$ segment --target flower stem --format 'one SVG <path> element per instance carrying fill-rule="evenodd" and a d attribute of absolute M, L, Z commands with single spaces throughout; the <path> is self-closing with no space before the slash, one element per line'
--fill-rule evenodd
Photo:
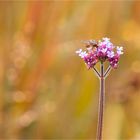
<path fill-rule="evenodd" d="M 111 70 L 111 66 L 109 65 L 105 73 L 104 74 L 105 79 L 109 74 Z"/>
<path fill-rule="evenodd" d="M 98 77 L 99 78 L 100 78 L 100 74 L 96 68 L 94 66 L 93 69 L 95 73 Z"/>
<path fill-rule="evenodd" d="M 100 83 L 100 87 L 99 102 L 99 108 L 98 117 L 97 132 L 96 140 L 102 140 L 102 136 L 103 122 L 104 109 L 105 95 L 105 90 L 104 92 L 105 85 L 104 70 L 104 65 L 102 62 L 101 65 L 100 72 L 101 70 L 100 74 L 101 72 Z"/>

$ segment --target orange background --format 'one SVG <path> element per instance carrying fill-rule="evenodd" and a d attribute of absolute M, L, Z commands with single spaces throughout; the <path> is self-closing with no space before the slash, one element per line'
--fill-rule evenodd
<path fill-rule="evenodd" d="M 87 70 L 82 60 L 75 54 L 75 50 L 83 46 L 80 40 L 95 39 L 100 39 L 103 37 L 109 37 L 113 43 L 119 46 L 124 46 L 124 54 L 121 58 L 118 69 L 112 70 L 110 75 L 106 80 L 106 103 L 104 121 L 104 132 L 103 134 L 104 140 L 121 140 L 125 139 L 129 140 L 140 139 L 140 1 L 130 1 L 114 0 L 110 1 L 80 0 L 46 0 L 42 1 L 0 1 L 0 138 L 3 139 L 79 139 L 94 139 L 96 135 L 98 104 L 99 81 L 92 70 Z"/>

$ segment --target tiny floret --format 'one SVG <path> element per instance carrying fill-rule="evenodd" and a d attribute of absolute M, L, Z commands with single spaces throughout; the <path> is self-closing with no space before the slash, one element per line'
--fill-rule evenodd
<path fill-rule="evenodd" d="M 117 45 L 117 54 L 119 55 L 123 54 L 123 47 L 118 47 Z"/>
<path fill-rule="evenodd" d="M 82 58 L 86 57 L 88 54 L 87 55 L 86 51 L 82 51 L 84 52 L 79 53 L 79 56 Z"/>
<path fill-rule="evenodd" d="M 93 66 L 97 64 L 96 63 L 100 62 L 98 61 L 103 62 L 108 61 L 113 68 L 117 68 L 119 59 L 120 59 L 120 55 L 124 54 L 123 53 L 123 47 L 115 46 L 111 43 L 109 38 L 105 37 L 106 38 L 101 38 L 103 39 L 98 41 L 92 40 L 83 41 L 85 45 L 86 49 L 84 52 L 82 49 L 77 50 L 76 52 L 85 62 L 85 63 L 89 69 L 95 67 Z"/>
<path fill-rule="evenodd" d="M 106 38 L 101 39 L 106 42 L 110 42 L 110 38 L 104 37 Z"/>
<path fill-rule="evenodd" d="M 114 52 L 112 51 L 108 51 L 107 53 L 107 57 L 110 58 L 114 57 Z"/>
<path fill-rule="evenodd" d="M 78 54 L 80 54 L 82 51 L 82 49 L 80 49 L 75 52 Z"/>

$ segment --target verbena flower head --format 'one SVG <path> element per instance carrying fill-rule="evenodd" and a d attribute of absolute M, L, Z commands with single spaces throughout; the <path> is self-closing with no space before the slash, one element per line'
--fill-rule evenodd
<path fill-rule="evenodd" d="M 94 67 L 95 64 L 100 61 L 100 62 L 104 63 L 102 62 L 108 61 L 113 68 L 117 68 L 120 57 L 123 53 L 123 47 L 115 46 L 111 43 L 109 38 L 101 38 L 103 39 L 98 41 L 92 40 L 84 41 L 85 47 L 86 45 L 86 50 L 84 51 L 81 49 L 77 50 L 76 52 L 85 62 L 85 63 L 89 69 Z"/>

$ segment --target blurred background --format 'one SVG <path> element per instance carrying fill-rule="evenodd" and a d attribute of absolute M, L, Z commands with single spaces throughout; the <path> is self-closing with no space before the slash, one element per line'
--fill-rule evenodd
<path fill-rule="evenodd" d="M 13 1 L 7 0 L 8 1 L 1 0 L 0 3 L 0 139 L 65 139 L 63 140 L 72 139 L 74 140 L 79 139 L 95 139 L 96 133 L 98 106 L 99 81 L 92 70 L 88 70 L 83 62 L 75 53 L 77 49 L 83 47 L 81 40 L 94 39 L 100 39 L 103 37 L 109 37 L 113 43 L 120 46 L 124 46 L 124 54 L 121 58 L 119 68 L 111 71 L 111 73 L 106 80 L 106 103 L 104 121 L 104 130 L 103 134 L 104 140 L 140 140 L 140 1 L 136 0 L 125 1 L 119 0 L 100 1 L 92 0 L 45 0 L 40 1 L 34 0 Z"/>

